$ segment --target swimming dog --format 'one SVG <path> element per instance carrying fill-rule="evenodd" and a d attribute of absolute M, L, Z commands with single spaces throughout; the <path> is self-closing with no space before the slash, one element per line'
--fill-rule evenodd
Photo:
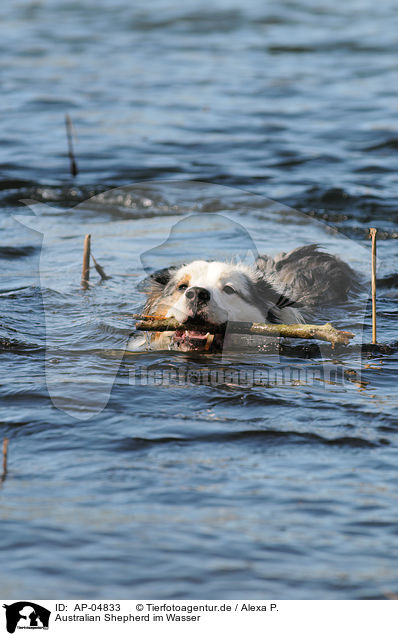
<path fill-rule="evenodd" d="M 142 313 L 166 318 L 173 317 L 183 324 L 187 322 L 187 329 L 181 329 L 174 332 L 156 332 L 149 335 L 151 349 L 174 349 L 182 351 L 208 351 L 206 326 L 217 325 L 233 321 L 280 323 L 295 323 L 304 322 L 311 309 L 324 305 L 338 303 L 347 299 L 347 293 L 354 284 L 356 276 L 351 267 L 337 257 L 320 251 L 316 244 L 297 248 L 288 253 L 282 253 L 273 258 L 265 255 L 258 257 L 254 265 L 250 266 L 240 263 L 198 260 L 187 264 L 166 268 L 152 274 L 147 281 L 146 290 L 148 297 Z M 211 350 L 221 350 L 223 343 L 223 335 L 215 334 Z M 189 329 L 189 321 L 201 324 L 201 331 Z"/>

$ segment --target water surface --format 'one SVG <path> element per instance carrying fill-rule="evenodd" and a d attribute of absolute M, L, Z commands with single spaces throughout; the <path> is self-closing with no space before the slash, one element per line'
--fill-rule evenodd
<path fill-rule="evenodd" d="M 0 436 L 9 438 L 9 472 L 1 488 L 1 593 L 4 598 L 268 598 L 384 598 L 397 593 L 397 374 L 397 133 L 396 3 L 348 2 L 338 6 L 307 0 L 273 2 L 217 0 L 211 3 L 161 1 L 131 5 L 123 0 L 18 2 L 0 8 L 2 91 L 0 126 L 1 155 L 0 334 L 2 369 Z M 321 351 L 316 355 L 271 355 L 261 351 L 212 357 L 149 352 L 120 360 L 114 352 L 124 349 L 133 323 L 120 315 L 133 311 L 143 301 L 137 285 L 150 267 L 169 259 L 160 248 L 177 222 L 191 214 L 219 214 L 244 228 L 257 251 L 273 253 L 313 241 L 343 257 L 365 277 L 370 277 L 368 227 L 379 228 L 378 338 L 391 346 L 387 354 Z M 359 300 L 325 317 L 356 332 L 356 343 L 370 340 L 370 314 L 365 291 Z M 92 233 L 94 255 L 112 278 L 82 291 L 79 284 L 83 235 Z M 270 379 L 247 387 L 232 382 L 200 384 L 198 375 L 232 368 L 251 377 L 260 370 Z M 209 229 L 205 246 L 213 253 L 242 249 L 236 234 Z M 79 176 L 70 178 L 64 128 L 66 111 L 74 121 Z M 142 371 L 188 373 L 188 382 L 143 385 Z M 176 238 L 169 258 L 186 259 L 194 248 L 188 229 Z M 295 370 L 282 381 L 272 382 L 280 368 Z M 39 207 L 29 208 L 21 200 L 38 201 Z"/>

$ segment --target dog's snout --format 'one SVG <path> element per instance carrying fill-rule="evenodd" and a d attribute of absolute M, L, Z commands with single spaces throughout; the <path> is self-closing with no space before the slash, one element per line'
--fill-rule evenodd
<path fill-rule="evenodd" d="M 210 299 L 210 293 L 207 289 L 200 287 L 191 287 L 185 292 L 185 296 L 191 301 L 196 301 L 199 303 L 207 303 Z"/>

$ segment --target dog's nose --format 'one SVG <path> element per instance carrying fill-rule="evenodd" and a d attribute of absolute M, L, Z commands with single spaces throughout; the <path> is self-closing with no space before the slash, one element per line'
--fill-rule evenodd
<path fill-rule="evenodd" d="M 210 293 L 207 289 L 200 287 L 190 287 L 185 293 L 186 298 L 192 302 L 196 301 L 200 304 L 206 304 L 210 299 Z"/>

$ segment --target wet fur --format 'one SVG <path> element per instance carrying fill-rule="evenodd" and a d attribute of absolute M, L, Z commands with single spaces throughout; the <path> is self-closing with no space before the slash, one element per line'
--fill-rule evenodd
<path fill-rule="evenodd" d="M 257 322 L 284 323 L 305 322 L 318 306 L 340 303 L 347 299 L 347 294 L 356 284 L 356 275 L 350 267 L 337 257 L 321 251 L 316 244 L 293 249 L 290 253 L 282 253 L 275 257 L 260 256 L 253 267 L 240 264 L 197 261 L 178 267 L 165 268 L 151 275 L 146 283 L 147 301 L 143 313 L 165 317 L 174 317 L 183 322 L 192 317 L 210 323 L 217 324 L 231 320 L 240 320 Z M 212 298 L 203 306 L 196 306 L 194 316 L 184 291 L 177 289 L 182 285 L 187 285 L 186 289 L 198 288 L 209 289 Z M 172 331 L 152 335 L 152 342 L 156 348 L 163 348 L 171 340 Z M 223 286 L 232 284 L 237 293 L 226 297 L 223 293 Z"/>

